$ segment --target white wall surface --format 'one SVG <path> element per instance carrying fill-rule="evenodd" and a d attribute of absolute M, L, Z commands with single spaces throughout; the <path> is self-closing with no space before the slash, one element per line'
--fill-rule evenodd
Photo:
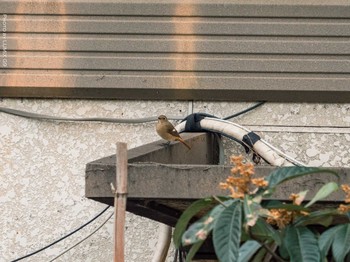
<path fill-rule="evenodd" d="M 115 153 L 115 143 L 119 141 L 128 143 L 130 149 L 159 139 L 154 129 L 155 123 L 137 124 L 87 123 L 60 122 L 32 120 L 0 113 L 0 243 L 0 261 L 10 261 L 46 245 L 83 224 L 102 210 L 106 206 L 84 197 L 85 179 L 84 181 L 86 163 Z M 274 104 L 268 103 L 259 108 L 233 120 L 253 130 L 264 138 L 290 155 L 310 165 L 323 166 L 350 167 L 350 104 Z M 246 108 L 254 103 L 198 102 L 192 103 L 182 102 L 75 100 L 6 99 L 0 99 L 0 106 L 55 116 L 74 117 L 140 118 L 164 114 L 170 116 L 186 116 L 193 105 L 193 112 L 205 112 L 221 117 L 229 115 Z M 126 262 L 151 261 L 152 253 L 157 242 L 158 224 L 150 220 L 133 215 L 128 213 L 126 229 Z M 112 261 L 112 220 L 95 235 L 60 258 L 55 261 L 96 261 L 103 262 Z M 87 235 L 102 222 L 112 212 L 111 208 L 98 220 L 81 231 L 56 245 L 24 261 L 48 261 Z M 225 139 L 226 155 L 244 153 L 243 149 L 238 145 Z M 172 261 L 172 253 L 167 261 Z"/>

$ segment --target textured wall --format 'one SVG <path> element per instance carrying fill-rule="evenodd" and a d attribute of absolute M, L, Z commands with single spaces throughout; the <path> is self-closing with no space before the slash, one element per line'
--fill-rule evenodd
<path fill-rule="evenodd" d="M 105 206 L 84 197 L 84 186 L 85 164 L 96 159 L 115 153 L 115 142 L 120 141 L 127 142 L 129 149 L 158 139 L 154 129 L 154 123 L 132 125 L 104 123 L 81 123 L 44 121 L 32 120 L 0 113 L 0 207 L 1 211 L 0 224 L 0 261 L 9 261 L 48 244 L 79 226 L 101 211 Z M 310 165 L 335 166 L 343 166 L 350 167 L 350 104 L 273 104 L 268 103 L 234 121 L 257 131 L 262 137 L 289 154 Z M 163 113 L 172 116 L 186 116 L 190 107 L 188 102 L 118 101 L 1 99 L 0 106 L 13 108 L 57 116 L 78 117 L 94 117 L 135 118 L 153 116 Z M 127 262 L 151 261 L 151 256 L 157 241 L 157 224 L 147 219 L 128 214 L 127 218 L 126 241 Z M 112 223 L 110 222 L 95 235 L 56 261 L 111 261 L 112 251 Z M 24 261 L 47 261 L 88 234 L 101 223 L 113 210 L 109 210 L 100 219 L 77 234 L 54 246 Z M 252 103 L 217 103 L 195 102 L 193 108 L 195 112 L 205 112 L 221 116 L 226 116 L 245 108 Z M 225 139 L 226 154 L 243 153 L 243 149 L 238 145 Z"/>

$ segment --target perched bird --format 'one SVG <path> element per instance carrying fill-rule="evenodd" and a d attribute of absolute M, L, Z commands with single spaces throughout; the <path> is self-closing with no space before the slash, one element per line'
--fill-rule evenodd
<path fill-rule="evenodd" d="M 159 136 L 166 140 L 170 142 L 173 141 L 178 141 L 185 145 L 188 149 L 191 149 L 191 147 L 181 138 L 179 134 L 171 123 L 170 123 L 165 115 L 160 115 L 158 118 L 158 122 L 156 126 L 156 130 Z"/>

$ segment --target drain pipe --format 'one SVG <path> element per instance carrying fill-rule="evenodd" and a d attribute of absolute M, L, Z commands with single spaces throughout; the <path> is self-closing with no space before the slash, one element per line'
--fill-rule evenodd
<path fill-rule="evenodd" d="M 159 230 L 157 243 L 154 255 L 153 254 L 152 262 L 165 262 L 167 256 L 171 241 L 172 233 L 172 227 L 162 223 L 159 223 Z"/>

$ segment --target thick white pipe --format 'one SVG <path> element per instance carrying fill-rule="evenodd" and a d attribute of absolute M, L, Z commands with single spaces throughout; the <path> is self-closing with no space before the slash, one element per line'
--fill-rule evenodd
<path fill-rule="evenodd" d="M 160 223 L 159 226 L 159 230 L 158 239 L 154 255 L 153 254 L 152 262 L 165 262 L 166 260 L 167 254 L 170 246 L 172 233 L 172 229 L 170 226 Z"/>
<path fill-rule="evenodd" d="M 220 119 L 206 117 L 200 121 L 200 124 L 203 129 L 206 130 L 223 134 L 234 138 L 242 142 L 244 136 L 251 132 L 250 130 L 244 127 L 232 122 Z M 252 149 L 259 155 L 269 162 L 272 166 L 292 166 L 296 164 L 299 165 L 304 166 L 306 165 L 290 157 L 285 154 L 262 139 L 254 144 Z M 177 125 L 176 128 L 178 132 L 184 131 L 186 123 L 185 121 Z"/>

